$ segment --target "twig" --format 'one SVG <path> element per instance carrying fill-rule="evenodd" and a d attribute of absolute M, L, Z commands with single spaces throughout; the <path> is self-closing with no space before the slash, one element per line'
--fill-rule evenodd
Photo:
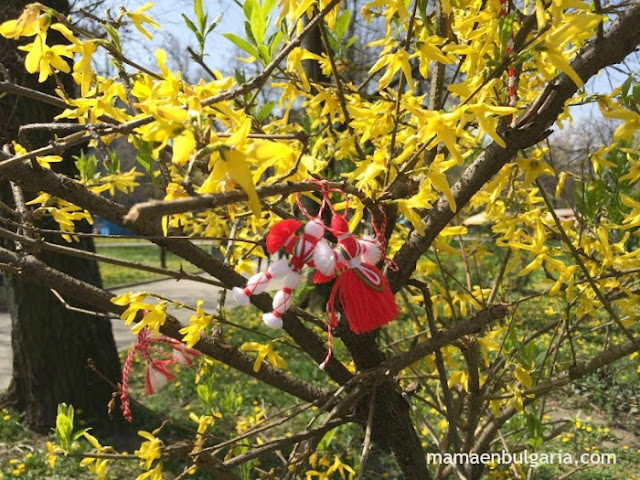
<path fill-rule="evenodd" d="M 365 155 L 361 148 L 356 134 L 353 128 L 347 106 L 343 87 L 343 83 L 338 73 L 332 49 L 329 42 L 325 28 L 323 23 L 321 21 L 319 28 L 325 50 L 329 59 L 335 81 L 339 101 L 345 120 L 345 124 L 352 138 L 356 151 L 361 159 L 365 160 Z"/>
<path fill-rule="evenodd" d="M 92 252 L 50 243 L 40 239 L 29 238 L 25 236 L 17 234 L 0 227 L 0 236 L 32 247 L 60 253 L 78 258 L 82 258 L 115 265 L 142 271 L 159 274 L 178 279 L 185 279 L 224 288 L 223 284 L 217 281 L 201 276 L 187 273 L 181 269 L 177 272 L 172 270 L 146 265 L 139 262 L 131 261 L 126 261 Z"/>
<path fill-rule="evenodd" d="M 119 316 L 107 313 L 101 312 L 75 307 L 71 305 L 54 289 L 50 288 L 51 293 L 54 295 L 67 310 L 85 314 L 93 316 L 98 317 L 106 318 L 116 320 L 120 320 Z"/>
<path fill-rule="evenodd" d="M 563 241 L 569 249 L 571 254 L 587 279 L 592 289 L 602 304 L 605 309 L 612 319 L 622 331 L 632 342 L 636 342 L 636 340 L 629 330 L 623 324 L 614 310 L 610 303 L 602 293 L 592 277 L 578 252 L 564 230 L 547 194 L 540 181 L 536 179 L 536 184 L 541 194 L 558 230 Z M 640 348 L 640 343 L 637 347 Z"/>
<path fill-rule="evenodd" d="M 373 419 L 374 418 L 375 402 L 376 389 L 374 387 L 369 403 L 369 408 L 366 427 L 365 431 L 365 435 L 363 443 L 359 470 L 358 473 L 357 480 L 361 480 L 364 478 L 365 466 L 370 452 L 371 446 L 371 442 Z"/>
<path fill-rule="evenodd" d="M 163 201 L 153 200 L 139 203 L 131 207 L 125 218 L 125 222 L 134 222 L 141 217 L 147 219 L 201 209 L 218 207 L 248 199 L 247 194 L 241 190 L 183 198 L 169 201 Z M 284 196 L 299 192 L 312 191 L 320 191 L 322 186 L 314 182 L 301 182 L 295 183 L 287 182 L 283 184 L 272 184 L 256 188 L 257 197 L 263 198 L 273 196 Z M 362 194 L 351 185 L 345 182 L 327 182 L 328 187 L 341 189 L 348 193 L 362 197 Z"/>
<path fill-rule="evenodd" d="M 457 413 L 454 407 L 453 397 L 449 388 L 447 375 L 442 352 L 439 348 L 434 351 L 437 369 L 440 377 L 440 382 L 443 394 L 443 397 L 446 409 L 446 414 L 449 426 L 448 431 L 454 447 L 454 452 L 461 452 L 461 444 L 457 429 Z M 431 301 L 430 292 L 428 287 L 424 284 L 422 290 L 427 318 L 432 339 L 437 335 L 437 329 L 433 312 L 433 305 Z"/>
<path fill-rule="evenodd" d="M 351 421 L 349 418 L 337 418 L 326 423 L 314 429 L 308 430 L 304 432 L 281 438 L 260 446 L 230 459 L 222 463 L 222 468 L 231 468 L 281 448 L 324 433 Z"/>
<path fill-rule="evenodd" d="M 202 67 L 211 78 L 211 79 L 216 80 L 217 78 L 215 74 L 204 61 L 203 57 L 195 52 L 190 46 L 189 47 L 188 45 L 187 50 L 191 56 L 192 59 Z"/>

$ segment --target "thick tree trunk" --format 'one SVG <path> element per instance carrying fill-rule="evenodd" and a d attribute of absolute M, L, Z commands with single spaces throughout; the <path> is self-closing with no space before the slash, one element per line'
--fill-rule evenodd
<path fill-rule="evenodd" d="M 111 388 L 86 367 L 88 359 L 92 358 L 100 371 L 116 382 L 119 378 L 120 367 L 109 320 L 91 315 L 69 310 L 52 292 L 22 278 L 9 278 L 9 301 L 12 320 L 13 378 L 3 402 L 25 412 L 25 423 L 34 430 L 47 431 L 55 422 L 57 405 L 64 401 L 82 410 L 82 417 L 98 423 L 107 419 L 107 404 L 111 397 Z M 6 97 L 0 100 L 0 109 L 3 113 L 0 123 L 0 134 L 4 142 L 17 138 L 19 125 L 37 122 L 50 122 L 59 110 L 25 98 Z M 0 62 L 6 67 L 12 81 L 53 94 L 55 84 L 51 78 L 43 85 L 38 86 L 35 76 L 25 73 L 22 57 L 16 50 L 16 42 L 0 39 Z M 92 284 L 101 285 L 97 263 L 43 251 L 37 256 L 53 267 Z M 30 0 L 8 0 L 0 11 L 0 22 L 10 18 L 16 18 Z M 74 166 L 70 154 L 55 170 L 69 175 L 73 174 Z M 44 136 L 27 138 L 30 148 L 41 145 L 52 139 L 46 131 Z M 66 0 L 42 2 L 60 10 L 69 9 Z M 73 246 L 87 250 L 94 250 L 92 239 L 84 239 Z M 7 201 L 12 200 L 9 185 L 2 185 L 2 193 Z M 38 192 L 24 192 L 27 200 L 34 197 Z M 46 228 L 58 228 L 56 223 L 46 223 Z M 68 93 L 73 91 L 73 86 L 65 82 Z M 57 236 L 46 240 L 65 242 Z"/>

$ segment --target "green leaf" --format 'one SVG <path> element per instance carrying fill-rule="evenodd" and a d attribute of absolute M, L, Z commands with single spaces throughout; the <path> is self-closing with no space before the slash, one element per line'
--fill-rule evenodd
<path fill-rule="evenodd" d="M 220 13 L 209 25 L 206 30 L 205 35 L 207 35 L 220 23 L 222 19 L 224 14 Z"/>
<path fill-rule="evenodd" d="M 258 44 L 254 36 L 251 28 L 251 24 L 247 21 L 245 21 L 244 24 L 244 29 L 247 40 L 252 44 L 257 46 Z"/>
<path fill-rule="evenodd" d="M 72 439 L 74 416 L 74 411 L 73 406 L 63 403 L 58 405 L 56 420 L 56 430 L 55 428 L 56 443 L 66 451 L 70 451 L 72 446 Z"/>
<path fill-rule="evenodd" d="M 204 50 L 205 38 L 202 34 L 201 32 L 196 32 L 196 36 L 201 52 L 201 56 L 204 52 L 202 51 Z"/>
<path fill-rule="evenodd" d="M 428 1 L 426 0 L 418 0 L 418 8 L 420 15 L 420 17 L 423 23 L 424 24 L 428 23 L 427 9 L 427 5 Z"/>
<path fill-rule="evenodd" d="M 234 77 L 236 81 L 240 84 L 246 83 L 246 77 L 244 73 L 244 71 L 239 70 L 236 68 L 234 68 Z"/>
<path fill-rule="evenodd" d="M 204 384 L 199 384 L 196 389 L 197 394 L 200 399 L 202 400 L 206 407 L 210 408 L 210 404 L 211 398 L 210 391 L 208 386 Z"/>
<path fill-rule="evenodd" d="M 272 11 L 276 4 L 276 1 L 278 0 L 265 0 L 263 8 L 265 15 L 268 15 Z"/>
<path fill-rule="evenodd" d="M 279 30 L 286 36 L 288 36 L 288 25 L 286 19 L 283 19 L 280 23 Z"/>
<path fill-rule="evenodd" d="M 251 12 L 251 16 L 249 18 L 252 32 L 255 39 L 258 45 L 262 45 L 264 42 L 267 27 L 266 22 L 266 17 L 260 5 L 256 2 Z"/>
<path fill-rule="evenodd" d="M 134 144 L 138 151 L 136 159 L 139 164 L 140 164 L 156 184 L 157 180 L 154 175 L 152 165 L 153 165 L 152 150 L 152 146 L 150 142 L 146 142 L 137 137 L 134 137 Z"/>
<path fill-rule="evenodd" d="M 85 433 L 91 430 L 91 428 L 85 428 L 76 432 L 73 436 L 73 440 L 75 441 L 82 437 L 84 434 Z"/>
<path fill-rule="evenodd" d="M 105 165 L 109 173 L 116 174 L 120 172 L 120 160 L 117 155 L 116 151 L 108 148 L 107 152 L 109 157 L 105 163 Z"/>
<path fill-rule="evenodd" d="M 334 31 L 338 39 L 341 40 L 347 31 L 351 20 L 351 12 L 347 9 L 342 12 L 342 13 L 337 19 L 335 23 Z"/>
<path fill-rule="evenodd" d="M 333 429 L 323 437 L 319 444 L 317 448 L 320 450 L 324 450 L 328 448 L 331 444 L 336 436 L 338 429 Z"/>
<path fill-rule="evenodd" d="M 246 18 L 249 19 L 251 18 L 252 12 L 256 3 L 255 0 L 246 0 L 242 8 Z"/>
<path fill-rule="evenodd" d="M 333 31 L 332 31 L 328 29 L 326 31 L 329 44 L 334 52 L 338 53 L 340 50 L 340 42 L 336 35 Z"/>
<path fill-rule="evenodd" d="M 502 51 L 506 51 L 506 47 L 509 39 L 513 31 L 513 26 L 514 16 L 511 12 L 507 17 L 501 18 L 500 22 L 499 31 L 499 37 L 502 47 Z"/>
<path fill-rule="evenodd" d="M 193 33 L 197 35 L 199 31 L 195 24 L 186 16 L 187 15 L 183 13 L 181 14 L 187 26 Z"/>
<path fill-rule="evenodd" d="M 85 151 L 81 151 L 80 156 L 72 156 L 76 160 L 75 165 L 79 173 L 78 177 L 81 182 L 86 182 L 93 179 L 96 176 L 98 161 L 95 155 L 85 155 Z"/>
<path fill-rule="evenodd" d="M 204 30 L 205 20 L 204 16 L 203 1 L 201 0 L 194 0 L 194 11 L 197 19 L 200 26 L 200 30 Z"/>
<path fill-rule="evenodd" d="M 261 122 L 267 118 L 276 104 L 278 102 L 274 101 L 273 101 L 266 103 L 260 110 L 257 116 L 257 121 Z"/>
<path fill-rule="evenodd" d="M 357 41 L 357 38 L 354 34 L 348 41 L 345 47 L 345 48 L 349 48 L 350 47 Z"/>
<path fill-rule="evenodd" d="M 264 45 L 258 45 L 258 50 L 260 54 L 261 59 L 263 59 L 265 63 L 269 63 L 271 61 L 271 57 L 269 49 Z"/>
<path fill-rule="evenodd" d="M 279 45 L 283 37 L 283 35 L 282 31 L 278 31 L 273 35 L 272 35 L 269 41 L 269 51 L 272 57 L 275 52 L 276 49 Z"/>
<path fill-rule="evenodd" d="M 117 29 L 111 25 L 106 25 L 106 23 L 103 27 L 111 39 L 113 43 L 118 51 L 119 52 L 121 51 L 121 47 L 119 33 Z"/>
<path fill-rule="evenodd" d="M 233 42 L 233 43 L 244 51 L 248 53 L 255 58 L 259 58 L 260 56 L 256 48 L 250 44 L 245 40 L 233 34 L 229 33 L 225 33 L 224 36 L 229 40 Z"/>

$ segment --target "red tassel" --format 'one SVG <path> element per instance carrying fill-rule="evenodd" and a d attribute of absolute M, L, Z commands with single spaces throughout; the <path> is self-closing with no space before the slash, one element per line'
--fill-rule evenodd
<path fill-rule="evenodd" d="M 302 225 L 300 221 L 293 219 L 286 219 L 275 224 L 267 235 L 266 242 L 268 253 L 272 255 L 285 245 L 289 239 Z"/>
<path fill-rule="evenodd" d="M 375 266 L 367 265 L 365 267 L 376 273 L 382 281 L 381 289 L 374 288 L 366 283 L 355 270 L 350 269 L 341 274 L 334 285 L 328 307 L 332 326 L 336 325 L 335 308 L 335 296 L 339 297 L 342 308 L 352 331 L 357 334 L 370 332 L 394 320 L 398 314 L 394 296 L 384 275 Z"/>

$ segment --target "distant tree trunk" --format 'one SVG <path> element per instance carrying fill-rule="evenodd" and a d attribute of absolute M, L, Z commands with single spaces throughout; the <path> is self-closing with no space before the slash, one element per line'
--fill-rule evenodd
<path fill-rule="evenodd" d="M 10 276 L 8 281 L 10 310 L 12 319 L 13 374 L 10 386 L 4 398 L 4 403 L 24 412 L 26 424 L 35 430 L 46 432 L 54 423 L 58 403 L 65 402 L 82 409 L 82 417 L 100 422 L 107 419 L 107 405 L 111 397 L 111 388 L 86 367 L 88 359 L 92 358 L 100 371 L 115 382 L 119 379 L 120 367 L 109 320 L 99 317 L 69 310 L 51 292 L 19 276 Z M 0 135 L 5 142 L 16 137 L 20 125 L 37 122 L 50 122 L 60 110 L 29 99 L 6 96 L 0 100 Z M 38 86 L 35 76 L 27 74 L 24 69 L 22 55 L 17 54 L 15 42 L 0 39 L 0 61 L 17 83 L 49 93 L 54 94 L 55 83 L 51 78 L 43 85 Z M 51 266 L 94 285 L 102 286 L 96 262 L 41 251 L 37 256 Z M 6 0 L 0 10 L 0 22 L 17 17 L 31 0 Z M 49 131 L 28 138 L 30 148 L 40 146 L 52 139 Z M 65 161 L 55 165 L 58 172 L 72 176 L 75 168 L 69 153 Z M 66 0 L 41 1 L 63 12 L 69 8 Z M 77 248 L 94 251 L 93 241 L 86 238 L 72 245 Z M 6 201 L 12 201 L 11 188 L 3 181 L 2 194 Z M 40 227 L 59 228 L 50 220 L 39 224 Z M 70 94 L 74 90 L 67 77 L 62 81 Z M 24 192 L 27 200 L 34 197 L 38 192 Z M 64 243 L 58 236 L 52 236 L 46 240 Z M 49 40 L 56 39 L 51 31 Z M 78 228 L 89 229 L 88 224 Z"/>

